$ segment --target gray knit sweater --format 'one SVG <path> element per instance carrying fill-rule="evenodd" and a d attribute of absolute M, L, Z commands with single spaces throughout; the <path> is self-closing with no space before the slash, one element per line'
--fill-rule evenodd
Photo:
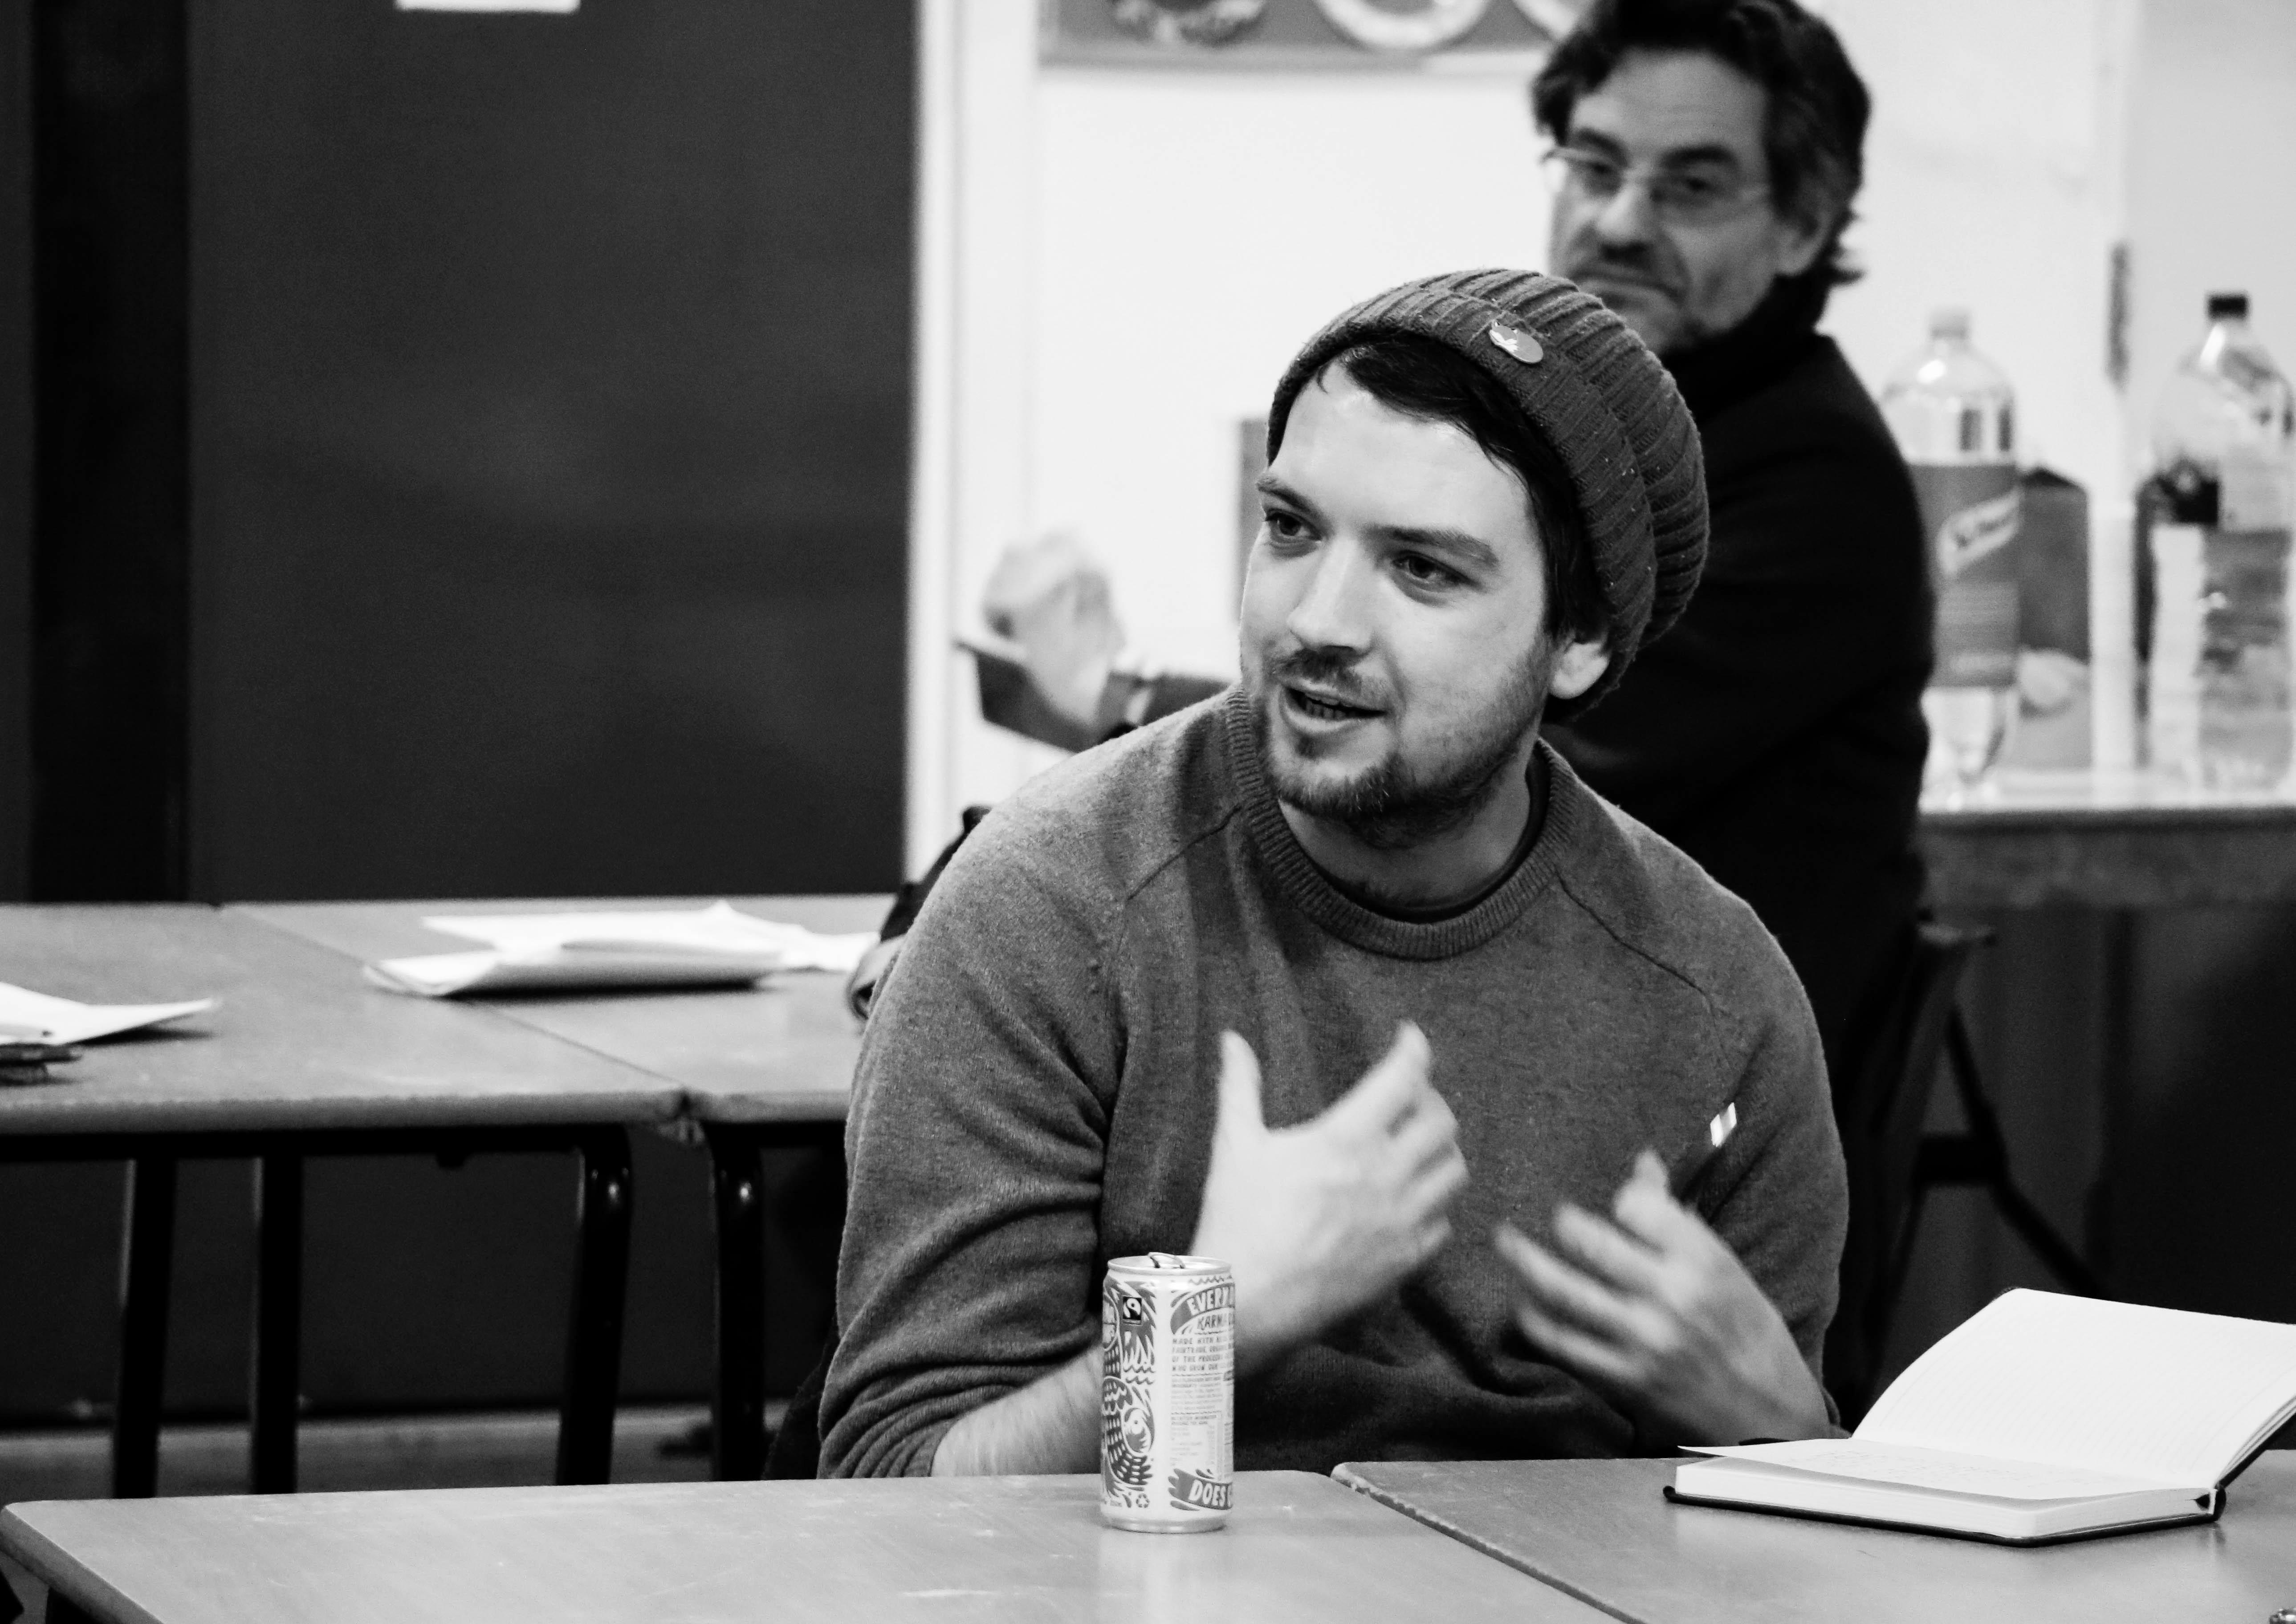
<path fill-rule="evenodd" d="M 1813 1021 L 1791 967 L 1750 910 L 1665 842 L 1587 790 L 1551 751 L 1545 827 L 1510 878 L 1469 911 L 1435 923 L 1403 921 L 1362 908 L 1330 885 L 1293 838 L 1258 765 L 1247 710 L 1232 693 L 1062 764 L 1001 806 L 963 847 L 928 902 L 868 1024 L 847 1136 L 850 1195 L 836 1296 L 841 1338 L 821 1404 L 823 1474 L 923 1473 L 955 1417 L 1054 1368 L 1095 1342 L 1101 1277 L 1110 1256 L 1188 1245 L 1208 1167 L 1220 1032 L 1236 1029 L 1261 1058 L 1267 1122 L 1280 1128 L 1318 1114 L 1374 1064 L 1405 1016 L 1424 1028 L 1471 1175 L 1443 1252 L 1401 1291 L 1239 1386 L 1235 1421 L 1239 1467 L 1326 1470 L 1342 1459 L 1579 1457 L 1630 1451 L 1631 1424 L 1584 1384 L 1535 1357 L 1510 1327 L 1511 1285 L 1488 1239 L 1502 1218 L 1543 1236 L 1558 1200 L 1603 1211 L 1643 1146 L 1680 1163 L 1725 1102 L 1736 1101 L 1740 1129 L 1701 1183 L 1700 1208 L 1778 1307 L 1815 1370 L 1831 1310 L 1846 1209 L 1843 1171 Z"/>

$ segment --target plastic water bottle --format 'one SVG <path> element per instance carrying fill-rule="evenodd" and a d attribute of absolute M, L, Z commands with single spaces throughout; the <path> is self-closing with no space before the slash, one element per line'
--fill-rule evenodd
<path fill-rule="evenodd" d="M 2276 788 L 2289 776 L 2296 720 L 2292 720 L 2289 583 L 2292 518 L 2296 520 L 2296 414 L 2289 385 L 2249 329 L 2245 294 L 2210 295 L 2206 336 L 2168 380 L 2153 421 L 2153 474 L 2140 495 L 2139 656 L 2145 665 L 2144 733 L 2149 764 L 2213 788 Z"/>
<path fill-rule="evenodd" d="M 2020 523 L 2013 391 L 2004 374 L 1971 347 L 1967 311 L 1941 308 L 1931 317 L 1929 343 L 1892 374 L 1881 396 L 1881 409 L 1911 470 L 1926 536 L 1936 600 L 1936 663 L 1923 707 L 1931 730 L 1930 786 L 1964 793 L 1983 778 L 1999 752 L 2017 711 L 2016 676 L 2019 638 L 2019 575 L 2014 543 Z"/>

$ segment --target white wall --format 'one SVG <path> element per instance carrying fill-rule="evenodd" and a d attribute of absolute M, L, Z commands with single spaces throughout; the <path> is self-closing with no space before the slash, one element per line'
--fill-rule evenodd
<path fill-rule="evenodd" d="M 928 16 L 925 287 L 947 306 L 925 323 L 909 823 L 912 861 L 931 854 L 966 801 L 995 799 L 1053 757 L 977 722 L 967 669 L 945 653 L 951 632 L 976 629 L 979 586 L 1008 541 L 1051 526 L 1073 527 L 1110 562 L 1135 640 L 1173 663 L 1209 669 L 1232 657 L 1236 419 L 1256 412 L 1295 344 L 1350 300 L 1415 273 L 1480 263 L 1544 264 L 1547 210 L 1521 79 L 1428 75 L 1249 76 L 1037 68 L 1031 0 L 922 0 Z M 2019 387 L 2025 448 L 2087 484 L 2109 509 L 2135 475 L 2122 398 L 2105 374 L 2108 254 L 2125 233 L 2136 242 L 2131 390 L 2140 422 L 2162 371 L 2194 332 L 2203 290 L 2248 285 L 2267 341 L 2296 357 L 2296 0 L 1830 0 L 1824 6 L 1875 95 L 1862 219 L 1851 241 L 1869 275 L 1837 296 L 1827 324 L 1872 388 L 1921 341 L 1933 306 L 1970 306 L 1977 340 Z"/>
<path fill-rule="evenodd" d="M 2003 367 L 2018 390 L 2023 455 L 2041 459 L 2099 492 L 2121 486 L 2120 397 L 2105 374 L 2109 249 L 2122 228 L 2120 126 L 2133 7 L 2118 0 L 1835 0 L 1824 9 L 1873 93 L 1875 111 L 1867 143 L 1867 183 L 1853 241 L 1867 277 L 1835 296 L 1826 324 L 1872 389 L 1923 340 L 1928 312 L 1954 304 L 1972 310 L 1975 346 Z"/>
<path fill-rule="evenodd" d="M 2152 404 L 2169 370 L 2202 336 L 2207 292 L 2245 290 L 2251 295 L 2254 327 L 2285 373 L 2296 366 L 2296 4 L 2289 0 L 2152 0 L 2144 12 L 2131 124 L 2128 210 L 2133 260 L 2131 468 L 2139 466 Z"/>
<path fill-rule="evenodd" d="M 1464 265 L 1535 263 L 1543 245 L 1546 208 L 1521 86 L 1514 81 L 1124 75 L 1072 69 L 1046 75 L 1040 85 L 1035 428 L 1031 487 L 1038 522 L 1075 527 L 1108 558 L 1119 598 L 1140 642 L 1198 666 L 1233 667 L 1236 421 L 1264 414 L 1271 386 L 1300 342 L 1345 306 L 1403 279 Z"/>

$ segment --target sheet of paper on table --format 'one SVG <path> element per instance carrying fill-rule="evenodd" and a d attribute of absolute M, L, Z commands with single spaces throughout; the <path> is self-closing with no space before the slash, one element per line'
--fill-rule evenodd
<path fill-rule="evenodd" d="M 60 1045 L 78 1044 L 163 1024 L 214 1009 L 218 1000 L 209 998 L 168 1004 L 108 1006 L 85 1004 L 0 983 L 0 1040 L 16 1039 Z"/>
<path fill-rule="evenodd" d="M 485 950 L 389 959 L 365 967 L 369 980 L 391 990 L 436 998 L 468 992 L 628 990 L 747 984 L 776 972 L 815 970 L 847 974 L 875 939 L 872 933 L 826 934 L 742 913 L 724 901 L 702 910 L 624 910 L 425 917 L 430 929 L 487 943 Z"/>

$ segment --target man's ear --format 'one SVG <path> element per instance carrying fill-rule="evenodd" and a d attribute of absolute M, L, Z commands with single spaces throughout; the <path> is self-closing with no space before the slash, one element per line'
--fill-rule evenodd
<path fill-rule="evenodd" d="M 1835 210 L 1821 207 L 1813 211 L 1777 215 L 1778 276 L 1797 277 L 1809 269 L 1824 249 L 1833 224 Z"/>
<path fill-rule="evenodd" d="M 1606 632 L 1565 644 L 1558 651 L 1549 687 L 1549 697 L 1566 700 L 1578 698 L 1593 687 L 1606 672 L 1611 661 Z"/>

